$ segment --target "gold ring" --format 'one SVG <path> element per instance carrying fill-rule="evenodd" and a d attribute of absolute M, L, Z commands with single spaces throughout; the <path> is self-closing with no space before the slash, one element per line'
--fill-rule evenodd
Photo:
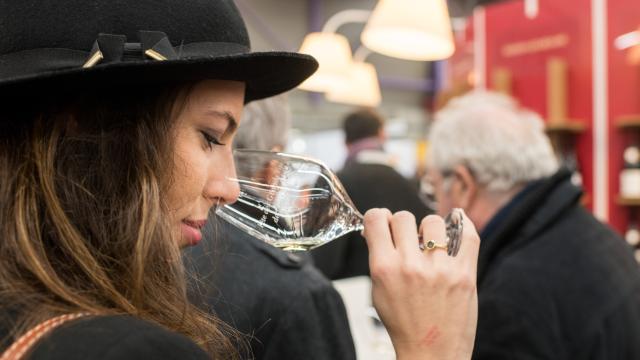
<path fill-rule="evenodd" d="M 421 251 L 428 250 L 430 251 L 436 249 L 448 249 L 448 245 L 446 244 L 437 243 L 435 240 L 429 240 L 425 243 L 420 243 L 419 247 Z"/>

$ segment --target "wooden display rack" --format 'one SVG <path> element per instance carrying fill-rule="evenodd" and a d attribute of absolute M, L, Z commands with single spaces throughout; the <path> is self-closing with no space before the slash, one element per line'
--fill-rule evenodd
<path fill-rule="evenodd" d="M 584 132 L 587 127 L 583 122 L 576 120 L 569 120 L 567 115 L 568 95 L 568 73 L 567 64 L 565 60 L 558 58 L 550 58 L 547 62 L 547 103 L 548 121 L 545 129 L 548 134 L 571 135 L 578 135 Z"/>
<path fill-rule="evenodd" d="M 512 91 L 512 74 L 508 69 L 504 68 L 495 68 L 492 73 L 493 86 L 493 90 L 500 93 L 510 96 L 513 96 Z"/>
<path fill-rule="evenodd" d="M 616 204 L 621 205 L 619 206 L 638 207 L 640 206 L 640 198 L 633 198 L 618 196 L 616 199 Z"/>
<path fill-rule="evenodd" d="M 575 121 L 568 120 L 568 121 L 557 122 L 549 123 L 545 126 L 545 131 L 549 134 L 563 134 L 578 135 L 586 131 L 587 127 L 585 124 Z"/>
<path fill-rule="evenodd" d="M 630 115 L 626 115 L 618 117 L 615 124 L 618 129 L 623 130 L 640 130 L 640 114 L 632 114 Z"/>
<path fill-rule="evenodd" d="M 568 117 L 568 73 L 567 64 L 565 60 L 558 58 L 550 58 L 547 62 L 547 114 L 548 118 L 545 130 L 550 140 L 556 154 L 560 159 L 566 159 L 572 157 L 577 163 L 576 148 L 577 138 L 586 131 L 587 127 L 584 123 L 578 120 L 570 120 Z M 581 203 L 586 206 L 591 202 L 591 195 L 585 192 L 581 199 Z"/>
<path fill-rule="evenodd" d="M 631 136 L 637 139 L 640 138 L 640 114 L 630 114 L 621 116 L 616 119 L 615 125 L 620 131 L 627 132 L 631 133 Z M 640 197 L 636 198 L 630 197 L 626 197 L 619 195 L 615 201 L 617 205 L 622 206 L 635 208 L 640 206 Z M 631 212 L 630 216 L 635 216 L 635 211 Z"/>

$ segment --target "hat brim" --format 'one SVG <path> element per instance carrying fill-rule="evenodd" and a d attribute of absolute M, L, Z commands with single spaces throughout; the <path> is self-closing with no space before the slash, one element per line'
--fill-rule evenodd
<path fill-rule="evenodd" d="M 266 98 L 288 91 L 296 87 L 315 72 L 318 67 L 317 61 L 311 56 L 297 53 L 275 52 L 257 52 L 202 58 L 158 61 L 153 60 L 126 62 L 98 65 L 91 68 L 73 68 L 44 72 L 31 75 L 6 79 L 0 82 L 0 94 L 11 94 L 16 95 L 25 92 L 32 96 L 40 90 L 48 92 L 58 88 L 83 88 L 87 86 L 98 86 L 102 83 L 157 83 L 179 81 L 197 81 L 209 79 L 232 80 L 246 82 L 245 102 Z"/>

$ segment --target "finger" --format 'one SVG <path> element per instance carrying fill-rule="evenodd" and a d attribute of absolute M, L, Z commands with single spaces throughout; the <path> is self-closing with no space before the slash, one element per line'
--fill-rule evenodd
<path fill-rule="evenodd" d="M 367 211 L 364 216 L 364 228 L 363 235 L 365 238 L 369 249 L 370 259 L 374 259 L 382 258 L 395 251 L 395 250 L 389 225 L 391 220 L 391 212 L 387 209 L 374 208 Z"/>
<path fill-rule="evenodd" d="M 463 230 L 462 239 L 459 252 L 457 257 L 464 263 L 471 267 L 475 273 L 477 271 L 477 267 L 480 243 L 480 239 L 474 224 L 462 210 L 463 220 Z"/>
<path fill-rule="evenodd" d="M 410 259 L 411 258 L 417 258 L 420 254 L 418 236 L 415 217 L 414 215 L 407 211 L 401 211 L 394 214 L 391 221 L 391 227 L 393 239 L 396 247 L 404 258 Z"/>
<path fill-rule="evenodd" d="M 429 215 L 422 220 L 420 227 L 420 232 L 423 238 L 423 243 L 426 244 L 429 240 L 433 240 L 439 244 L 445 244 L 447 240 L 445 223 L 443 219 L 436 215 Z M 426 255 L 431 256 L 435 259 L 445 259 L 448 257 L 446 249 L 437 248 L 432 250 L 425 249 L 424 252 Z"/>

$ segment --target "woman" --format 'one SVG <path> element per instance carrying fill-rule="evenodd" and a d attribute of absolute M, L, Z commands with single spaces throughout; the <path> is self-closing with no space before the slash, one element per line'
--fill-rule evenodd
<path fill-rule="evenodd" d="M 138 0 L 133 7 L 122 2 L 69 0 L 55 3 L 28 1 L 1 3 L 0 13 L 3 35 L 0 42 L 0 197 L 3 206 L 0 212 L 0 324 L 1 350 L 15 349 L 32 359 L 119 358 L 199 359 L 239 357 L 229 331 L 208 315 L 198 311 L 186 301 L 183 270 L 178 248 L 200 242 L 200 230 L 211 207 L 235 201 L 239 189 L 225 178 L 235 176 L 230 146 L 245 102 L 274 95 L 295 87 L 316 69 L 316 62 L 307 56 L 287 53 L 250 53 L 245 27 L 232 1 Z M 422 253 L 418 249 L 418 233 L 411 215 L 376 209 L 365 214 L 365 236 L 370 247 L 374 302 L 393 339 L 399 358 L 470 358 L 476 316 L 475 271 L 478 243 L 474 228 L 467 218 L 461 254 L 453 259 L 440 250 Z M 421 235 L 427 239 L 446 239 L 441 218 L 431 217 L 422 221 Z"/>

